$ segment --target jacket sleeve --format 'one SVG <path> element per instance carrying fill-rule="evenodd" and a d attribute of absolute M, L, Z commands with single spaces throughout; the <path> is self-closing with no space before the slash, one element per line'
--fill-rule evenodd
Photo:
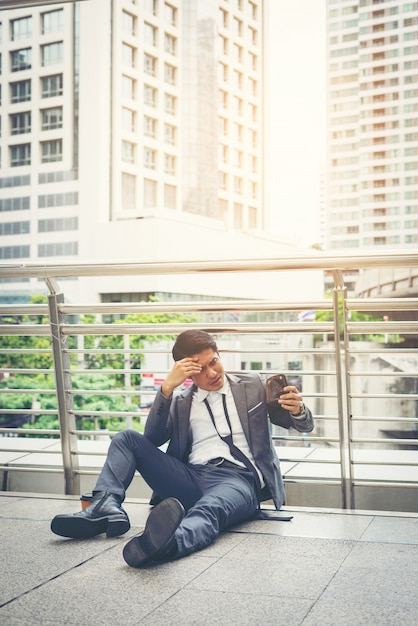
<path fill-rule="evenodd" d="M 288 429 L 292 427 L 300 432 L 311 432 L 314 427 L 314 422 L 312 414 L 309 408 L 305 404 L 305 416 L 302 418 L 295 418 L 287 411 L 282 408 L 277 403 L 277 407 L 272 408 L 271 406 L 268 407 L 269 417 L 272 423 L 274 424 Z"/>
<path fill-rule="evenodd" d="M 162 393 L 160 389 L 157 393 L 153 404 L 148 415 L 144 431 L 144 436 L 152 442 L 155 446 L 159 447 L 168 441 L 172 435 L 172 424 L 173 422 L 171 412 L 172 398 L 167 399 Z"/>

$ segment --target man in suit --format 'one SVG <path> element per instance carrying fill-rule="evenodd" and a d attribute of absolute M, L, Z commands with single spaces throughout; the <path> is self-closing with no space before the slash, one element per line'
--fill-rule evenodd
<path fill-rule="evenodd" d="M 131 567 L 141 567 L 152 561 L 161 561 L 182 557 L 210 545 L 225 528 L 257 516 L 261 517 L 260 501 L 272 498 L 278 510 L 284 502 L 284 490 L 279 461 L 270 434 L 268 418 L 275 424 L 305 432 L 313 430 L 313 419 L 296 386 L 288 385 L 275 404 L 267 407 L 265 384 L 259 374 L 245 373 L 237 375 L 225 374 L 216 343 L 207 332 L 199 330 L 186 330 L 178 336 L 173 348 L 174 365 L 158 392 L 148 417 L 143 435 L 133 430 L 127 430 L 117 434 L 112 440 L 106 461 L 93 492 L 93 503 L 85 510 L 72 515 L 58 515 L 52 520 L 51 530 L 58 535 L 76 538 L 88 538 L 104 532 L 109 536 L 118 536 L 130 529 L 129 519 L 122 506 L 126 491 L 137 469 L 154 492 L 151 504 L 155 505 L 149 516 L 143 533 L 126 543 L 123 554 L 125 560 Z M 190 377 L 194 385 L 176 396 L 173 392 Z M 167 452 L 162 451 L 159 447 L 168 442 Z"/>

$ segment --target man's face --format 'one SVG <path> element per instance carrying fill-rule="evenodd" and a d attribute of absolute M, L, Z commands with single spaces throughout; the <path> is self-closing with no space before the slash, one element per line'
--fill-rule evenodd
<path fill-rule="evenodd" d="M 224 369 L 218 354 L 209 348 L 193 356 L 198 359 L 198 363 L 203 367 L 199 374 L 193 376 L 192 379 L 196 386 L 204 390 L 212 391 L 216 391 L 222 388 L 224 384 Z"/>

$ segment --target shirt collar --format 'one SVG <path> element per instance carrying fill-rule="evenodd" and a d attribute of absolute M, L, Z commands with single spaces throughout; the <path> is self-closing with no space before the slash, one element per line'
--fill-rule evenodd
<path fill-rule="evenodd" d="M 203 402 L 208 396 L 209 395 L 214 395 L 218 393 L 222 394 L 227 395 L 228 392 L 230 387 L 228 381 L 225 376 L 225 381 L 223 387 L 220 389 L 215 391 L 211 391 L 200 389 L 202 388 L 197 388 L 197 391 L 195 392 L 197 401 L 199 402 Z"/>

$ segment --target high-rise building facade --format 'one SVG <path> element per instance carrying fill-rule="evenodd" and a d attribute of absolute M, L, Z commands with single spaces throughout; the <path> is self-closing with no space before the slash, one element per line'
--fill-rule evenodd
<path fill-rule="evenodd" d="M 354 253 L 358 250 L 380 250 L 384 248 L 418 248 L 418 3 L 405 0 L 327 0 L 328 40 L 328 150 L 326 208 L 326 248 Z"/>
<path fill-rule="evenodd" d="M 257 255 L 257 235 L 264 255 L 277 249 L 277 241 L 265 241 L 263 203 L 263 30 L 265 7 L 262 0 L 87 0 L 54 4 L 28 1 L 23 8 L 0 10 L 1 99 L 0 242 L 0 262 L 53 261 L 85 259 L 170 257 L 181 249 L 185 257 L 199 256 L 203 242 L 216 238 L 218 251 L 234 254 L 234 250 L 250 249 L 243 237 L 253 236 L 252 255 Z M 3 301 L 26 300 L 34 285 L 10 285 L 2 283 Z"/>

